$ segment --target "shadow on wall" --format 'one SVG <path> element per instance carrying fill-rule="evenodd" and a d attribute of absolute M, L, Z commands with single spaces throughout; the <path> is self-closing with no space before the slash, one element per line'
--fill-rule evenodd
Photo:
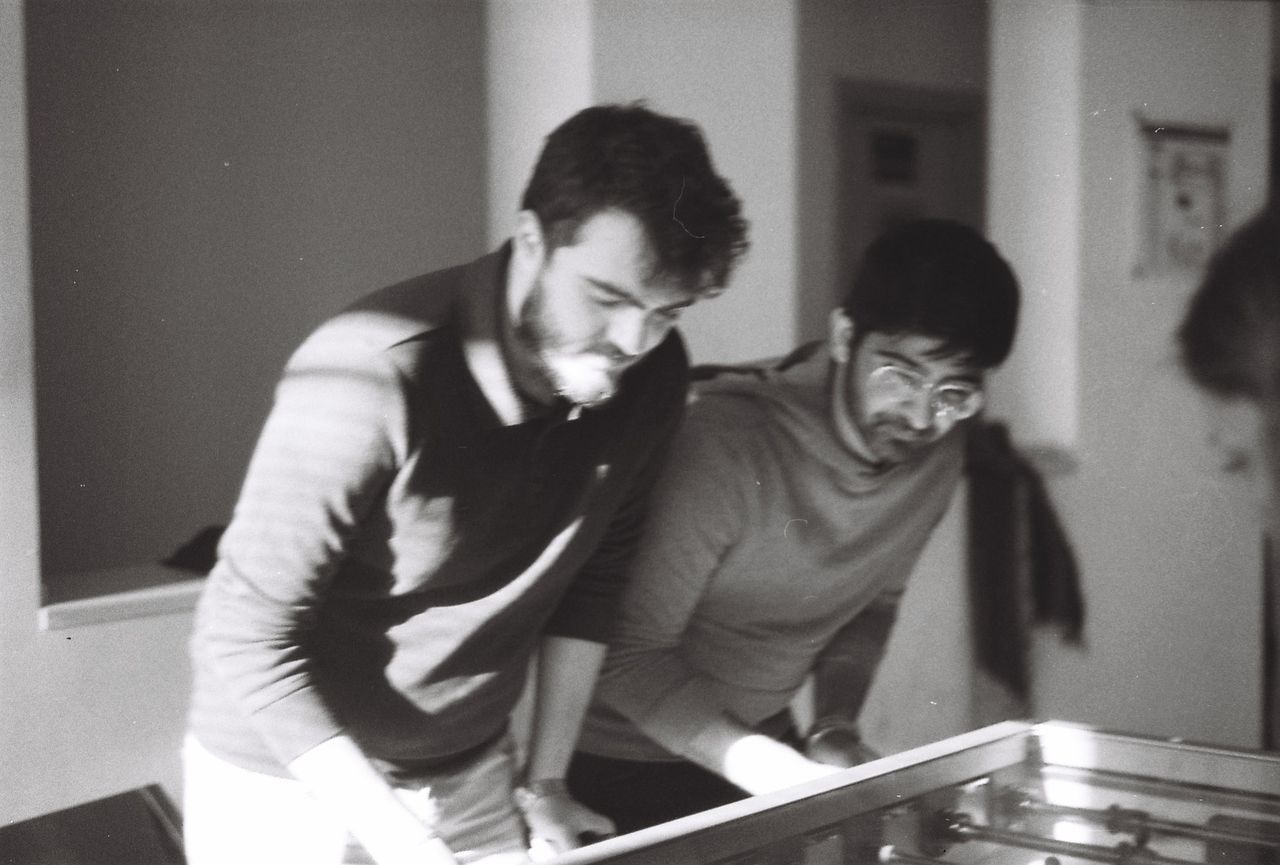
<path fill-rule="evenodd" d="M 179 814 L 163 790 L 152 785 L 0 828 L 0 865 L 117 865 L 124 862 L 133 865 L 184 865 Z"/>

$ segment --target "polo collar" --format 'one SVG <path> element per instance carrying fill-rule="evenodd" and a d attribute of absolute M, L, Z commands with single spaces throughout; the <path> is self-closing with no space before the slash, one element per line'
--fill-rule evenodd
<path fill-rule="evenodd" d="M 461 342 L 465 362 L 481 393 L 502 426 L 514 426 L 553 412 L 553 408 L 540 405 L 528 399 L 516 387 L 508 361 L 508 351 L 504 348 L 505 336 L 503 316 L 507 314 L 507 277 L 512 245 L 508 239 L 498 250 L 478 260 L 468 273 L 463 285 L 460 299 L 461 317 Z"/>

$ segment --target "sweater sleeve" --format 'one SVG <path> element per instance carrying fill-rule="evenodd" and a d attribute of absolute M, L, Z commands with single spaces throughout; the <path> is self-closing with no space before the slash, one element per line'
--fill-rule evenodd
<path fill-rule="evenodd" d="M 686 746 L 712 722 L 722 717 L 723 709 L 714 698 L 715 684 L 685 664 L 679 646 L 725 553 L 735 544 L 749 503 L 744 487 L 754 483 L 749 469 L 710 425 L 692 418 L 682 426 L 654 492 L 651 517 L 623 599 L 618 627 L 598 686 L 597 698 L 633 722 L 641 731 L 668 750 L 687 757 Z"/>
<path fill-rule="evenodd" d="M 630 446 L 644 448 L 644 459 L 628 484 L 599 544 L 574 579 L 545 628 L 547 634 L 606 644 L 614 633 L 620 600 L 648 518 L 653 488 L 668 454 L 671 442 L 683 416 L 688 382 L 688 365 L 682 344 L 673 341 L 656 361 L 655 379 L 662 397 L 646 407 Z"/>
<path fill-rule="evenodd" d="M 897 617 L 903 590 L 894 584 L 885 588 L 865 607 L 836 633 L 815 660 L 813 668 L 813 697 L 815 722 L 831 720 L 855 721 L 882 660 Z"/>
<path fill-rule="evenodd" d="M 235 512 L 219 549 L 219 561 L 210 576 L 197 616 L 193 647 L 197 660 L 213 671 L 283 764 L 342 731 L 342 724 L 314 689 L 306 639 L 348 543 L 367 511 L 381 499 L 402 456 L 407 438 L 404 391 L 402 378 L 384 355 L 364 349 L 356 340 L 331 336 L 305 342 L 288 364 L 252 458 Z"/>

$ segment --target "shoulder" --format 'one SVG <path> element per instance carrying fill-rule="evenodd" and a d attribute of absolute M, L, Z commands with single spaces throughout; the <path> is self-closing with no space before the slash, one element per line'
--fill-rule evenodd
<path fill-rule="evenodd" d="M 470 263 L 409 278 L 363 296 L 316 328 L 295 351 L 289 361 L 290 370 L 336 367 L 393 371 L 413 376 L 439 346 L 460 345 L 469 307 L 485 302 L 497 289 L 494 279 L 496 255 L 489 255 Z"/>
<path fill-rule="evenodd" d="M 778 426 L 781 415 L 808 415 L 822 408 L 815 404 L 807 368 L 814 364 L 797 365 L 810 359 L 804 347 L 788 356 L 731 365 L 699 366 L 694 368 L 687 411 L 692 423 L 701 428 L 703 436 L 719 432 L 728 438 L 739 439 L 760 436 L 762 428 Z M 821 389 L 819 385 L 816 396 L 821 404 Z"/>
<path fill-rule="evenodd" d="M 678 475 L 683 484 L 707 485 L 709 478 L 716 478 L 712 486 L 724 486 L 744 477 L 757 477 L 760 464 L 767 458 L 767 428 L 772 424 L 766 404 L 741 392 L 704 392 L 695 387 L 686 404 L 669 457 L 670 474 Z"/>
<path fill-rule="evenodd" d="M 771 422 L 771 407 L 768 401 L 760 398 L 751 387 L 742 387 L 731 390 L 709 390 L 695 385 L 690 392 L 686 408 L 686 425 L 691 434 L 731 441 L 747 440 Z"/>
<path fill-rule="evenodd" d="M 325 351 L 347 354 L 377 354 L 407 341 L 431 335 L 451 326 L 453 321 L 457 280 L 452 277 L 459 267 L 405 280 L 364 296 L 319 326 L 299 348 L 303 353 Z"/>
<path fill-rule="evenodd" d="M 825 356 L 820 353 L 821 343 L 808 343 L 785 355 L 729 365 L 699 365 L 691 371 L 690 409 L 707 417 L 710 422 L 741 423 L 757 427 L 780 414 L 811 413 L 824 414 L 827 371 Z"/>

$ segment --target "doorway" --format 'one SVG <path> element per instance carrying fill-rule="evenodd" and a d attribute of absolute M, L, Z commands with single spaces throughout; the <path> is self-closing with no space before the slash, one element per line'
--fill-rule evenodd
<path fill-rule="evenodd" d="M 837 126 L 839 171 L 836 246 L 837 277 L 827 309 L 839 304 L 869 243 L 884 230 L 913 219 L 924 217 L 950 218 L 983 232 L 985 225 L 985 97 L 977 92 L 855 81 L 841 82 L 837 104 L 840 115 Z"/>

